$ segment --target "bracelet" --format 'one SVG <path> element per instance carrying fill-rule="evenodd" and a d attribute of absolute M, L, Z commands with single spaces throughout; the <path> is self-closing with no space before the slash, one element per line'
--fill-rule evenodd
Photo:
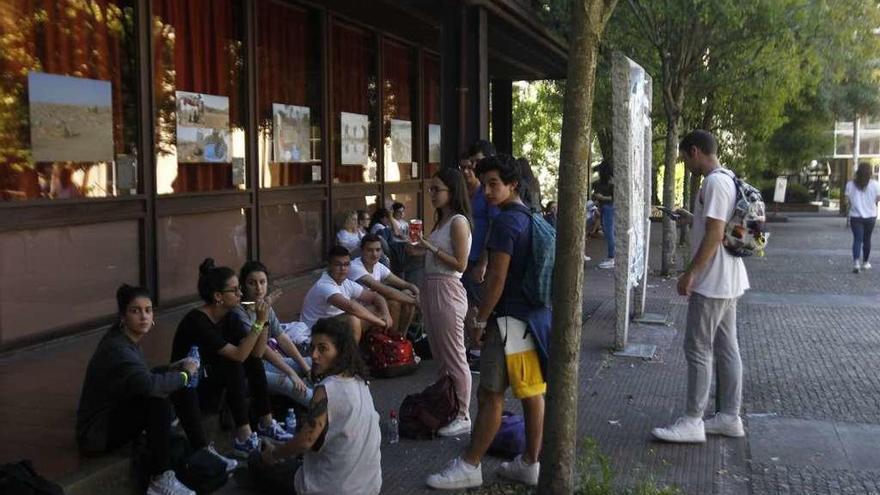
<path fill-rule="evenodd" d="M 181 374 L 183 378 L 184 386 L 185 388 L 188 384 L 190 379 L 189 377 L 189 374 L 185 371 L 181 371 L 180 374 Z"/>
<path fill-rule="evenodd" d="M 435 256 L 438 256 L 440 251 L 440 250 L 439 246 L 435 246 L 435 248 L 433 252 Z"/>
<path fill-rule="evenodd" d="M 474 316 L 472 325 L 474 329 L 483 330 L 487 327 L 487 321 L 482 321 L 478 320 L 476 316 Z"/>
<path fill-rule="evenodd" d="M 251 331 L 258 334 L 261 333 L 264 327 L 265 323 L 254 322 L 251 327 Z"/>

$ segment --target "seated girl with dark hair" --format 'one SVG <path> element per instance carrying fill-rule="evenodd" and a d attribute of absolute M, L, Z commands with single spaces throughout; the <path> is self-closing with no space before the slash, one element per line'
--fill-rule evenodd
<path fill-rule="evenodd" d="M 250 390 L 250 404 L 256 416 L 260 418 L 259 435 L 278 440 L 285 440 L 291 438 L 272 417 L 268 396 L 266 376 L 260 359 L 251 355 L 259 340 L 266 338 L 264 333 L 273 297 L 268 297 L 255 303 L 255 319 L 246 336 L 234 343 L 228 339 L 238 331 L 231 328 L 230 311 L 241 303 L 241 292 L 236 274 L 229 267 L 215 267 L 213 259 L 207 258 L 200 266 L 198 290 L 204 304 L 186 314 L 178 326 L 172 345 L 171 361 L 185 358 L 194 346 L 198 347 L 204 373 L 196 388 L 185 388 L 177 391 L 172 396 L 178 416 L 190 442 L 197 449 L 208 444 L 201 411 L 203 405 L 215 405 L 223 390 L 235 424 L 233 447 L 236 452 L 245 455 L 259 449 L 259 436 L 250 428 L 246 390 Z M 225 459 L 230 470 L 235 468 L 235 460 Z"/>
<path fill-rule="evenodd" d="M 146 362 L 139 344 L 154 326 L 152 302 L 148 290 L 123 284 L 116 292 L 119 319 L 104 336 L 98 345 L 88 365 L 77 411 L 76 436 L 79 449 L 85 454 L 95 454 L 109 451 L 128 443 L 137 437 L 145 430 L 152 477 L 147 494 L 194 495 L 195 493 L 179 482 L 171 468 L 169 458 L 171 420 L 174 412 L 168 397 L 173 391 L 183 388 L 198 371 L 198 363 L 190 359 L 182 359 L 160 371 L 151 371 Z"/>
<path fill-rule="evenodd" d="M 299 374 L 309 375 L 311 368 L 310 359 L 304 358 L 289 337 L 282 331 L 280 322 L 274 310 L 270 306 L 267 321 L 268 329 L 263 335 L 274 338 L 281 353 L 266 344 L 268 339 L 260 338 L 252 351 L 252 355 L 263 360 L 269 392 L 284 395 L 304 406 L 308 405 L 312 396 L 312 389 L 300 378 Z M 259 261 L 249 261 L 241 267 L 239 274 L 244 301 L 251 302 L 261 301 L 268 297 L 269 275 L 267 267 Z M 252 305 L 247 308 L 242 304 L 233 309 L 234 322 L 232 331 L 238 330 L 237 335 L 232 336 L 229 340 L 237 342 L 247 336 L 257 317 Z"/>
<path fill-rule="evenodd" d="M 375 409 L 370 391 L 365 379 L 367 371 L 346 320 L 328 318 L 319 320 L 312 329 L 313 358 L 313 373 L 317 383 L 306 420 L 294 438 L 276 448 L 266 443 L 262 452 L 262 461 L 270 466 L 284 457 L 303 455 L 303 463 L 294 476 L 294 493 L 301 495 L 375 495 L 381 492 L 382 477 L 381 466 L 379 416 Z"/>

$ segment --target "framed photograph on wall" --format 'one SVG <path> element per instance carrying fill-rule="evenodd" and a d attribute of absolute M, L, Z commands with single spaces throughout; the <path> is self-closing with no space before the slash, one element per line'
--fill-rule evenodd
<path fill-rule="evenodd" d="M 367 115 L 344 112 L 340 112 L 340 165 L 359 165 L 363 166 L 367 164 L 369 152 L 369 119 Z"/>
<path fill-rule="evenodd" d="M 274 162 L 291 163 L 311 161 L 311 131 L 310 108 L 306 107 L 273 103 L 273 142 Z"/>
<path fill-rule="evenodd" d="M 222 96 L 176 91 L 177 125 L 177 162 L 186 163 L 214 162 L 221 163 L 231 163 L 229 121 L 229 97 Z"/>

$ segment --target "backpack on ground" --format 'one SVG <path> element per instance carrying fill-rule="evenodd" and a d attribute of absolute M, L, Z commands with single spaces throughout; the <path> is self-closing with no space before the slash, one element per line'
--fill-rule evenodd
<path fill-rule="evenodd" d="M 422 392 L 406 396 L 399 409 L 399 433 L 401 437 L 412 439 L 431 439 L 435 437 L 439 429 L 447 425 L 455 419 L 459 410 L 459 404 L 452 378 L 448 375 L 444 375 L 438 381 L 424 389 Z"/>
<path fill-rule="evenodd" d="M 417 367 L 412 342 L 401 336 L 392 336 L 379 330 L 371 330 L 364 335 L 362 344 L 366 353 L 367 363 L 374 377 L 393 377 L 400 376 L 414 372 Z"/>
<path fill-rule="evenodd" d="M 48 480 L 37 473 L 34 468 L 31 460 L 23 460 L 13 463 L 7 463 L 0 465 L 0 493 L 7 495 L 63 495 L 64 491 L 60 486 Z"/>
<path fill-rule="evenodd" d="M 525 450 L 526 444 L 526 438 L 524 416 L 505 411 L 502 414 L 501 424 L 497 433 L 489 447 L 488 453 L 493 456 L 510 459 L 522 454 Z"/>
<path fill-rule="evenodd" d="M 295 493 L 295 486 L 294 481 L 296 472 L 302 464 L 301 457 L 289 457 L 279 460 L 275 465 L 268 465 L 262 459 L 261 452 L 255 451 L 250 454 L 248 461 L 248 469 L 252 482 L 260 493 L 271 495 L 289 495 Z"/>
<path fill-rule="evenodd" d="M 551 307 L 552 301 L 552 288 L 556 249 L 556 229 L 546 221 L 541 213 L 524 210 L 517 210 L 530 216 L 531 224 L 531 241 L 529 257 L 523 280 L 522 287 L 526 300 L 535 307 Z"/>
<path fill-rule="evenodd" d="M 413 344 L 414 353 L 423 360 L 428 360 L 432 359 L 432 354 L 429 342 L 420 317 L 407 329 L 407 339 Z"/>
<path fill-rule="evenodd" d="M 200 495 L 212 493 L 225 485 L 229 478 L 225 463 L 204 449 L 198 449 L 184 460 L 183 464 L 174 470 L 178 478 L 182 483 Z"/>
<path fill-rule="evenodd" d="M 146 490 L 150 483 L 151 479 L 151 454 L 146 442 L 146 436 L 140 435 L 132 441 L 130 464 L 132 475 L 136 483 L 142 490 Z M 168 455 L 171 469 L 177 471 L 186 459 L 192 453 L 192 449 L 185 435 L 175 431 L 170 432 Z"/>
<path fill-rule="evenodd" d="M 762 257 L 769 235 L 765 228 L 765 204 L 759 190 L 741 179 L 734 173 L 726 169 L 716 169 L 732 177 L 735 187 L 735 202 L 733 216 L 726 224 L 722 244 L 731 255 L 738 257 L 748 257 L 756 254 Z M 702 197 L 699 198 L 702 204 Z"/>

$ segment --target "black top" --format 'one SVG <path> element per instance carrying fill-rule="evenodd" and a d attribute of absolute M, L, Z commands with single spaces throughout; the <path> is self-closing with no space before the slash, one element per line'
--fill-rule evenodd
<path fill-rule="evenodd" d="M 605 182 L 597 181 L 593 187 L 593 191 L 604 196 L 608 196 L 612 198 L 612 201 L 601 200 L 597 201 L 598 205 L 613 204 L 613 183 L 609 181 L 610 182 Z"/>
<path fill-rule="evenodd" d="M 187 313 L 177 327 L 172 346 L 171 361 L 174 362 L 187 357 L 191 347 L 195 345 L 199 347 L 201 363 L 209 365 L 214 363 L 221 358 L 217 352 L 229 343 L 224 336 L 228 334 L 227 327 L 230 323 L 230 312 L 216 324 L 202 311 L 197 308 Z"/>
<path fill-rule="evenodd" d="M 88 452 L 98 452 L 107 449 L 108 432 L 111 412 L 122 402 L 133 399 L 155 397 L 166 397 L 171 393 L 184 385 L 184 378 L 179 371 L 154 372 L 150 370 L 138 345 L 116 327 L 107 332 L 98 345 L 87 367 L 77 413 L 76 432 L 77 442 L 81 450 Z"/>

